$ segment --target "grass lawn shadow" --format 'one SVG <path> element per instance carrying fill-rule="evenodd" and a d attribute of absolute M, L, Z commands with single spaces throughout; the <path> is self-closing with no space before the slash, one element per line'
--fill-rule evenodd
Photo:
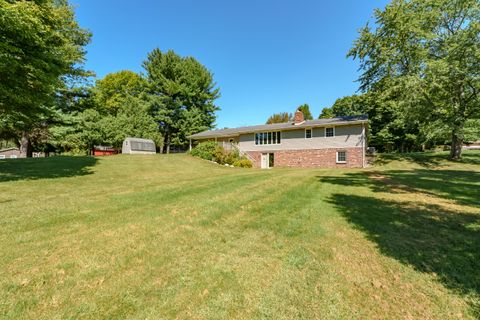
<path fill-rule="evenodd" d="M 432 168 L 447 164 L 448 162 L 448 152 L 416 152 L 412 153 L 384 153 L 378 156 L 375 160 L 375 165 L 385 165 L 391 162 L 396 161 L 406 161 L 417 164 L 423 167 L 428 168 Z M 462 159 L 455 162 L 459 163 L 466 164 L 480 165 L 480 152 L 476 151 L 464 151 L 462 154 Z"/>
<path fill-rule="evenodd" d="M 26 180 L 47 179 L 78 176 L 91 174 L 91 168 L 97 163 L 98 159 L 90 156 L 57 156 L 59 157 L 43 158 L 33 158 L 23 159 L 1 160 L 0 163 L 0 182 Z"/>
<path fill-rule="evenodd" d="M 334 194 L 329 200 L 349 222 L 366 234 L 368 239 L 376 243 L 381 253 L 394 258 L 403 263 L 411 266 L 419 271 L 434 274 L 437 279 L 447 287 L 466 296 L 476 315 L 480 315 L 480 216 L 450 211 L 436 205 L 406 201 L 406 202 L 391 201 L 365 196 Z"/>
<path fill-rule="evenodd" d="M 480 173 L 475 171 L 459 170 L 447 170 L 412 169 L 408 170 L 389 170 L 375 171 L 355 172 L 347 173 L 342 176 L 336 176 L 330 177 L 318 176 L 320 181 L 335 184 L 347 186 L 365 186 L 376 192 L 381 192 L 387 190 L 392 193 L 407 192 L 415 192 L 442 198 L 459 204 L 480 207 Z"/>

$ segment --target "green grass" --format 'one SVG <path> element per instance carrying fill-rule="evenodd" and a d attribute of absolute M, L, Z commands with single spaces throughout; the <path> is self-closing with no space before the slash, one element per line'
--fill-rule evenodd
<path fill-rule="evenodd" d="M 89 157 L 67 157 L 0 161 L 0 319 L 71 319 L 125 318 L 134 319 L 365 319 L 369 318 L 410 319 L 480 318 L 480 152 L 465 153 L 463 162 L 451 163 L 445 160 L 445 154 L 419 154 L 382 156 L 374 167 L 363 170 L 301 169 L 275 169 L 267 170 L 227 168 L 184 155 Z"/>

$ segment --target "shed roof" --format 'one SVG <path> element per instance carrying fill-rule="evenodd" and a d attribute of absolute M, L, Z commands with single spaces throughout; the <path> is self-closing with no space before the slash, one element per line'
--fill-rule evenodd
<path fill-rule="evenodd" d="M 141 138 L 128 137 L 124 140 L 139 142 L 150 142 L 152 143 L 153 141 L 154 140 Z"/>
<path fill-rule="evenodd" d="M 360 123 L 366 123 L 368 120 L 368 116 L 364 115 L 358 116 L 350 116 L 331 118 L 312 120 L 305 121 L 299 124 L 294 124 L 293 122 L 269 124 L 249 126 L 225 129 L 209 130 L 188 136 L 189 139 L 204 139 L 208 138 L 236 136 L 240 134 L 266 131 L 285 130 L 291 130 L 301 128 L 307 128 L 332 125 L 346 125 Z"/>

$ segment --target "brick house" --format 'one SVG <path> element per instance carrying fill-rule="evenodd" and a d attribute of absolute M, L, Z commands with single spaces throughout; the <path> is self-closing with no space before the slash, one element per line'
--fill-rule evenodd
<path fill-rule="evenodd" d="M 368 127 L 368 118 L 364 116 L 353 116 L 305 121 L 302 111 L 296 111 L 293 122 L 241 127 L 237 128 L 205 131 L 189 136 L 191 146 L 193 140 L 200 141 L 213 140 L 227 149 L 237 147 L 240 153 L 251 159 L 255 167 L 268 168 L 273 166 L 288 167 L 365 167 L 365 151 L 367 147 L 366 134 Z"/>

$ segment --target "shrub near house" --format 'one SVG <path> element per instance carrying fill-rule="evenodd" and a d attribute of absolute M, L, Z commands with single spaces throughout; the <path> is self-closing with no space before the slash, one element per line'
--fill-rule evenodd
<path fill-rule="evenodd" d="M 234 148 L 231 150 L 227 150 L 214 141 L 206 141 L 201 143 L 200 143 L 194 148 L 190 152 L 191 155 L 204 159 L 216 162 L 220 164 L 225 164 L 232 165 L 238 167 L 244 167 L 248 168 L 252 167 L 251 161 L 239 155 L 238 149 Z"/>

